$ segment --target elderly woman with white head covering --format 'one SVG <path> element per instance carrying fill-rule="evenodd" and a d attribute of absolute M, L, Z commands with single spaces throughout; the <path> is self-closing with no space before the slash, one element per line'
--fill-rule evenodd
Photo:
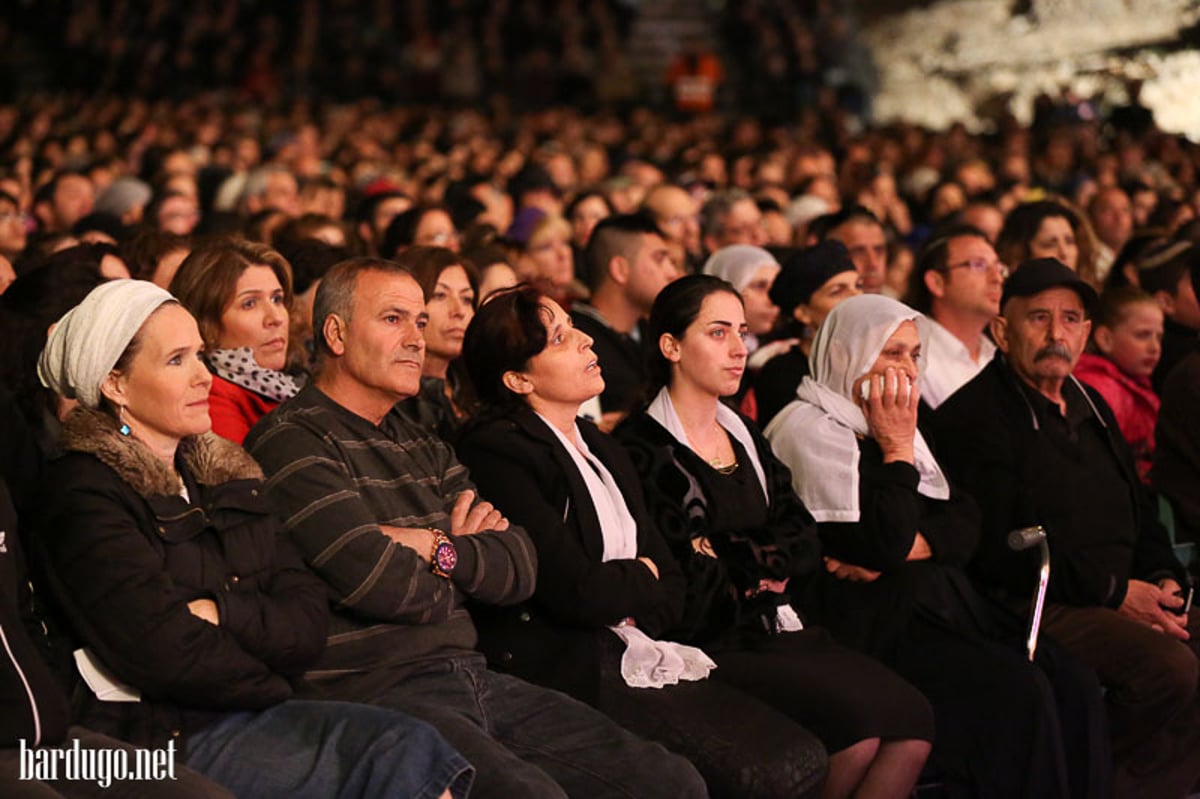
<path fill-rule="evenodd" d="M 828 579 L 816 584 L 805 606 L 812 620 L 828 627 L 845 642 L 875 654 L 926 693 L 933 705 L 939 732 L 931 758 L 945 773 L 948 784 L 980 797 L 1063 796 L 1068 777 L 1072 795 L 1085 795 L 1108 777 L 1090 764 L 1106 757 L 1106 736 L 1096 678 L 1046 641 L 1039 651 L 1039 666 L 1050 658 L 1054 690 L 1073 699 L 1073 715 L 1060 718 L 1046 677 L 1013 647 L 996 641 L 1020 635 L 1020 618 L 999 614 L 977 594 L 961 568 L 972 557 L 978 539 L 980 515 L 973 501 L 953 490 L 917 427 L 921 314 L 881 295 L 863 295 L 844 300 L 828 314 L 813 342 L 810 373 L 797 389 L 797 400 L 782 409 L 765 431 L 775 453 L 791 470 L 793 486 L 817 521 Z"/>
<path fill-rule="evenodd" d="M 201 358 L 202 340 L 195 320 L 169 293 L 149 282 L 119 279 L 96 288 L 52 329 L 37 369 L 47 387 L 80 403 L 63 421 L 63 456 L 51 466 L 52 501 L 44 502 L 35 527 L 50 589 L 78 637 L 76 661 L 89 691 L 78 709 L 88 727 L 150 747 L 176 740 L 187 765 L 240 795 L 264 797 L 325 796 L 412 796 L 431 787 L 443 796 L 465 796 L 472 769 L 432 728 L 400 714 L 367 706 L 293 700 L 293 685 L 322 651 L 328 624 L 328 602 L 323 585 L 303 567 L 260 494 L 262 471 L 241 448 L 209 432 L 208 395 L 212 379 Z"/>
<path fill-rule="evenodd" d="M 768 293 L 781 268 L 775 257 L 765 249 L 753 245 L 735 244 L 721 248 L 712 254 L 704 264 L 703 273 L 723 279 L 732 284 L 742 298 L 748 327 L 746 345 L 752 356 L 758 348 L 760 338 L 771 331 L 779 315 L 779 309 L 771 300 Z"/>

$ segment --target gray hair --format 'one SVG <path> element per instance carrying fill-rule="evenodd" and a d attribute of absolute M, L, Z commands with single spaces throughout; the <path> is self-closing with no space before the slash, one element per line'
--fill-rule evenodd
<path fill-rule="evenodd" d="M 343 261 L 333 266 L 323 277 L 315 295 L 312 319 L 316 354 L 322 358 L 334 355 L 325 337 L 323 327 L 328 316 L 335 314 L 344 321 L 349 321 L 352 317 L 356 284 L 360 273 L 374 271 L 412 276 L 412 272 L 397 262 L 375 257 L 359 257 Z"/>
<path fill-rule="evenodd" d="M 707 235 L 716 235 L 723 231 L 725 218 L 736 203 L 746 200 L 753 201 L 751 195 L 744 190 L 736 188 L 730 188 L 713 193 L 703 205 L 700 212 L 700 220 L 703 233 Z"/>

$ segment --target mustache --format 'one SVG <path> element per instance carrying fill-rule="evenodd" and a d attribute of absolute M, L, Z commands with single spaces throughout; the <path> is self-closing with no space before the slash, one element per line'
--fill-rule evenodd
<path fill-rule="evenodd" d="M 1037 352 L 1034 357 L 1035 362 L 1052 357 L 1058 357 L 1070 362 L 1073 358 L 1073 353 L 1062 343 L 1056 342 L 1048 345 Z"/>

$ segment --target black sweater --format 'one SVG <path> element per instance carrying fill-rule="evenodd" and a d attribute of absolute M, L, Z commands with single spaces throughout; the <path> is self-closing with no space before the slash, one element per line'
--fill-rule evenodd
<path fill-rule="evenodd" d="M 167 738 L 198 730 L 229 712 L 267 708 L 292 696 L 292 680 L 317 658 L 323 647 L 329 612 L 325 589 L 303 566 L 260 493 L 261 470 L 240 448 L 211 434 L 181 442 L 177 464 L 191 499 L 180 497 L 178 479 L 143 446 L 118 434 L 110 416 L 77 409 L 63 426 L 67 454 L 51 465 L 52 496 L 43 500 L 35 541 L 45 563 L 50 588 L 79 646 L 86 646 L 122 682 L 139 690 L 141 703 L 100 702 L 88 691 L 77 691 L 81 721 L 96 730 L 141 745 L 159 745 Z M 187 603 L 206 598 L 216 602 L 221 625 L 216 626 L 191 614 Z"/>

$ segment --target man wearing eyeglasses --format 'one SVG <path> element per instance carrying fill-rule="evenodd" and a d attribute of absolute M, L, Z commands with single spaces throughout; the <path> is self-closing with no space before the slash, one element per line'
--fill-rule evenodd
<path fill-rule="evenodd" d="M 752 197 L 742 189 L 728 189 L 713 194 L 701 208 L 701 224 L 704 245 L 709 253 L 732 244 L 743 244 L 762 246 L 767 243 L 766 229 L 762 215 Z"/>
<path fill-rule="evenodd" d="M 924 342 L 925 362 L 922 367 L 921 397 L 934 410 L 952 394 L 972 379 L 992 360 L 996 347 L 984 333 L 990 321 L 999 313 L 1003 282 L 1007 274 L 1007 267 L 999 261 L 993 248 L 981 231 L 968 226 L 960 226 L 934 238 L 923 250 L 918 262 L 912 305 L 926 314 L 931 323 L 927 327 L 929 340 Z"/>

